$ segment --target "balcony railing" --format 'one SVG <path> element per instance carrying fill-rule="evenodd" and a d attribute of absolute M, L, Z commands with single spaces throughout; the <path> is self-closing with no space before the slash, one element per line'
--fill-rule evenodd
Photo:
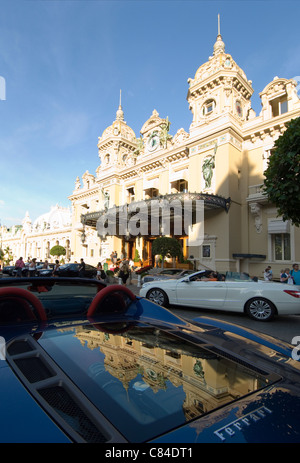
<path fill-rule="evenodd" d="M 264 183 L 260 184 L 249 186 L 248 191 L 248 195 L 247 200 L 248 202 L 257 201 L 261 201 L 259 202 L 265 201 L 263 202 L 267 201 L 267 196 L 265 192 L 264 191 Z"/>

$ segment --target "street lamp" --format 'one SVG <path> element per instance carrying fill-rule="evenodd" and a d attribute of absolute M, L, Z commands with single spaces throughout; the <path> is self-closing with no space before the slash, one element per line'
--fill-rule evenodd
<path fill-rule="evenodd" d="M 83 229 L 83 232 L 81 236 L 81 241 L 83 245 L 86 239 L 85 229 L 84 231 Z"/>

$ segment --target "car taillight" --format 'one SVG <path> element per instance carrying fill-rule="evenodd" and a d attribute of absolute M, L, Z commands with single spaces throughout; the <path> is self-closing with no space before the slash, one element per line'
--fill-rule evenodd
<path fill-rule="evenodd" d="M 284 290 L 284 292 L 289 294 L 294 297 L 299 298 L 300 298 L 300 291 L 294 290 Z"/>

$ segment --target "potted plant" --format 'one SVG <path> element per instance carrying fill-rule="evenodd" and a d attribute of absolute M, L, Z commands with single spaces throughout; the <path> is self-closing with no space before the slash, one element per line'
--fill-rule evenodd
<path fill-rule="evenodd" d="M 183 256 L 180 258 L 179 259 L 177 263 L 176 261 L 176 268 L 189 269 L 193 269 L 193 263 L 188 260 L 183 258 Z"/>
<path fill-rule="evenodd" d="M 59 258 L 61 256 L 67 255 L 66 254 L 66 249 L 62 246 L 58 245 L 54 245 L 50 250 L 50 255 Z"/>
<path fill-rule="evenodd" d="M 137 249 L 135 249 L 135 255 L 133 260 L 135 265 L 135 267 L 141 267 L 142 265 L 142 263 L 139 253 Z"/>
<path fill-rule="evenodd" d="M 182 249 L 180 244 L 178 240 L 174 238 L 168 237 L 158 237 L 160 238 L 156 238 L 153 242 L 152 249 L 152 253 L 155 255 L 161 255 L 162 257 L 162 269 L 164 266 L 164 261 L 165 257 L 169 257 L 167 258 L 174 257 L 181 257 L 182 255 Z"/>

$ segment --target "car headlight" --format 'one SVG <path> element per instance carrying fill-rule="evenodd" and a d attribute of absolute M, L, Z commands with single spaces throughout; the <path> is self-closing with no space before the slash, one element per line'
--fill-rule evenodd
<path fill-rule="evenodd" d="M 148 282 L 149 283 L 145 282 L 147 283 L 143 283 L 142 288 L 144 288 L 150 285 L 152 283 Z"/>

